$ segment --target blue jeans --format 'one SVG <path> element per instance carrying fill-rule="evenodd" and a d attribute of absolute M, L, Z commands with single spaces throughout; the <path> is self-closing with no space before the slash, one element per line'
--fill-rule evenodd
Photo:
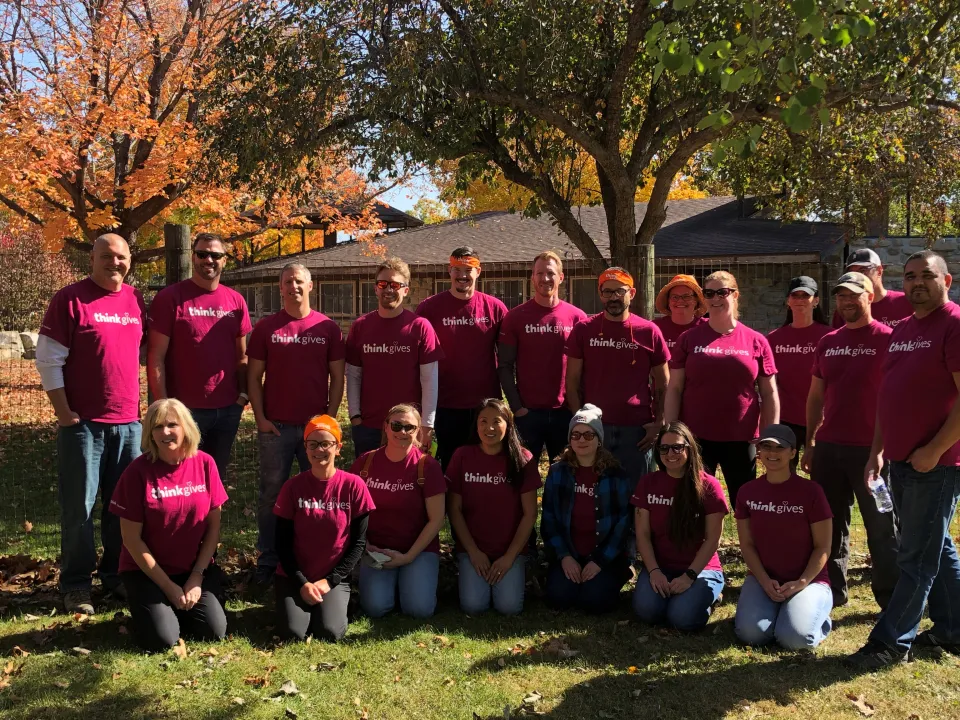
<path fill-rule="evenodd" d="M 276 517 L 272 511 L 283 485 L 290 476 L 294 458 L 296 458 L 301 473 L 310 469 L 310 465 L 303 442 L 304 425 L 294 425 L 274 422 L 280 434 L 258 432 L 260 482 L 258 508 L 258 536 L 257 547 L 259 551 L 258 567 L 275 569 L 278 563 L 275 544 Z"/>
<path fill-rule="evenodd" d="M 950 525 L 960 497 L 960 467 L 938 466 L 926 473 L 917 472 L 907 462 L 892 462 L 891 467 L 891 487 L 895 509 L 900 523 L 900 545 L 897 557 L 901 575 L 888 602 L 869 638 L 906 654 L 913 642 L 926 604 L 933 624 L 932 632 L 941 642 L 960 643 L 960 559 L 950 533 Z"/>
<path fill-rule="evenodd" d="M 526 558 L 523 554 L 518 556 L 510 569 L 503 576 L 497 584 L 492 585 L 478 575 L 471 563 L 467 553 L 460 553 L 458 557 L 459 569 L 459 595 L 462 612 L 472 615 L 478 615 L 490 609 L 492 599 L 493 608 L 503 615 L 517 615 L 523 610 L 525 587 L 525 570 Z"/>
<path fill-rule="evenodd" d="M 645 436 L 646 432 L 642 426 L 615 425 L 604 423 L 604 447 L 610 451 L 618 460 L 630 479 L 635 484 L 643 476 L 655 469 L 652 449 L 645 451 L 641 450 L 637 445 Z"/>
<path fill-rule="evenodd" d="M 365 563 L 361 565 L 359 577 L 359 597 L 361 607 L 369 617 L 376 618 L 384 616 L 395 608 L 398 587 L 400 608 L 402 613 L 418 618 L 427 618 L 433 615 L 436 607 L 439 560 L 439 554 L 423 551 L 411 563 L 396 569 L 376 569 Z"/>
<path fill-rule="evenodd" d="M 784 648 L 792 650 L 811 650 L 818 646 L 831 630 L 832 626 L 830 615 L 833 605 L 833 594 L 829 584 L 813 583 L 783 602 L 777 602 L 769 598 L 754 575 L 748 575 L 742 587 L 735 615 L 735 633 L 742 642 L 749 645 L 762 645 L 775 640 Z"/>
<path fill-rule="evenodd" d="M 61 559 L 60 592 L 65 593 L 78 590 L 90 590 L 92 573 L 97 569 L 103 586 L 111 588 L 121 583 L 117 574 L 122 543 L 119 520 L 108 508 L 117 481 L 130 462 L 140 455 L 141 425 L 139 421 L 123 424 L 111 424 L 82 420 L 77 425 L 59 428 L 57 437 L 59 492 L 61 515 Z M 104 550 L 98 569 L 92 516 L 98 493 L 102 499 L 101 536 Z"/>
<path fill-rule="evenodd" d="M 371 428 L 361 425 L 351 426 L 351 434 L 354 445 L 355 457 L 358 458 L 365 453 L 380 447 L 382 443 L 382 430 L 379 428 Z"/>
<path fill-rule="evenodd" d="M 687 631 L 696 631 L 705 627 L 712 612 L 712 607 L 720 595 L 725 584 L 723 572 L 715 570 L 704 570 L 700 572 L 697 579 L 684 593 L 663 598 L 650 585 L 648 572 L 644 569 L 639 575 L 633 597 L 633 609 L 641 620 L 649 624 L 658 624 L 664 622 L 678 630 Z M 667 572 L 666 576 L 670 581 L 683 574 Z"/>
<path fill-rule="evenodd" d="M 201 433 L 200 449 L 212 456 L 216 464 L 221 481 L 227 485 L 227 469 L 233 444 L 238 431 L 243 409 L 239 404 L 234 403 L 223 408 L 213 409 L 189 409 Z"/>
<path fill-rule="evenodd" d="M 555 409 L 528 409 L 528 413 L 524 416 L 515 418 L 515 424 L 523 442 L 523 446 L 530 451 L 535 459 L 539 459 L 542 450 L 545 446 L 551 463 L 563 450 L 567 446 L 569 423 L 572 418 L 572 414 L 568 408 L 562 407 Z"/>
<path fill-rule="evenodd" d="M 587 613 L 596 614 L 610 612 L 616 608 L 622 587 L 630 576 L 629 561 L 625 556 L 621 556 L 606 566 L 591 580 L 578 584 L 569 580 L 564 573 L 560 561 L 552 562 L 548 569 L 544 600 L 551 607 L 558 610 L 576 609 Z"/>

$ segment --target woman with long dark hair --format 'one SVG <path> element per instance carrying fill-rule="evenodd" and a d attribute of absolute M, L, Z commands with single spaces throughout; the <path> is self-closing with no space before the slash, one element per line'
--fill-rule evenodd
<path fill-rule="evenodd" d="M 455 450 L 447 469 L 450 500 L 448 510 L 456 541 L 459 570 L 459 592 L 462 611 L 472 615 L 487 611 L 491 605 L 501 614 L 517 614 L 523 610 L 526 552 L 537 515 L 537 491 L 542 485 L 537 462 L 521 444 L 512 413 L 506 403 L 499 399 L 488 398 L 479 405 L 470 443 Z"/>
<path fill-rule="evenodd" d="M 643 621 L 653 624 L 664 622 L 680 630 L 700 630 L 707 624 L 712 608 L 724 586 L 724 577 L 717 552 L 724 516 L 729 512 L 719 480 L 705 472 L 696 440 L 689 428 L 681 422 L 672 422 L 661 430 L 656 446 L 659 470 L 640 478 L 631 502 L 635 507 L 635 531 L 638 554 L 645 566 L 638 578 L 633 600 L 634 610 Z"/>

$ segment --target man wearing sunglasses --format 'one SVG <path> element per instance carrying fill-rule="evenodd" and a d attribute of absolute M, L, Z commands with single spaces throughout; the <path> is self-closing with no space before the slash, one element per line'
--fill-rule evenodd
<path fill-rule="evenodd" d="M 451 252 L 448 271 L 451 279 L 449 291 L 438 293 L 418 303 L 416 314 L 428 320 L 434 328 L 445 356 L 439 363 L 439 394 L 436 420 L 437 458 L 445 471 L 455 450 L 469 442 L 474 424 L 473 411 L 485 398 L 500 398 L 501 390 L 497 372 L 496 345 L 501 323 L 508 309 L 499 299 L 477 290 L 477 281 L 481 272 L 480 257 L 471 247 L 459 247 Z"/>
<path fill-rule="evenodd" d="M 376 276 L 377 309 L 358 318 L 351 326 L 346 343 L 347 397 L 356 457 L 381 446 L 383 422 L 389 409 L 399 404 L 407 403 L 420 406 L 423 424 L 419 430 L 422 447 L 429 448 L 436 415 L 438 391 L 438 363 L 444 356 L 433 327 L 427 320 L 404 308 L 403 304 L 410 292 L 410 269 L 401 258 L 391 257 L 378 266 Z"/>
<path fill-rule="evenodd" d="M 636 294 L 632 276 L 622 268 L 612 267 L 600 273 L 597 288 L 605 311 L 576 325 L 567 342 L 566 401 L 575 414 L 585 402 L 603 408 L 604 446 L 614 454 L 634 483 L 653 468 L 652 448 L 661 427 L 665 393 L 669 377 L 667 365 L 670 355 L 661 331 L 655 324 L 631 313 L 629 307 Z M 651 377 L 656 400 L 651 392 Z"/>
<path fill-rule="evenodd" d="M 871 282 L 873 289 L 873 297 L 871 313 L 873 319 L 890 327 L 894 327 L 913 314 L 913 309 L 904 292 L 885 289 L 882 278 L 884 270 L 880 257 L 874 250 L 867 248 L 859 248 L 850 253 L 847 259 L 846 272 L 856 272 L 865 275 Z M 839 308 L 833 314 L 832 323 L 833 328 L 842 328 L 845 322 Z"/>
<path fill-rule="evenodd" d="M 222 480 L 226 483 L 228 462 L 243 410 L 248 401 L 246 339 L 252 328 L 245 299 L 237 292 L 219 283 L 227 255 L 222 239 L 214 234 L 199 233 L 193 243 L 193 277 L 162 289 L 156 296 L 150 308 L 150 326 L 147 361 L 147 376 L 149 388 L 154 400 L 170 397 L 176 398 L 189 408 L 201 432 L 201 449 L 213 457 Z"/>

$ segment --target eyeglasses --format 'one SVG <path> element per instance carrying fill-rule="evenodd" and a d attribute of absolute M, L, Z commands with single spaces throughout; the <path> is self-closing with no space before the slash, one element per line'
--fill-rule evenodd
<path fill-rule="evenodd" d="M 320 450 L 327 451 L 338 445 L 337 441 L 307 441 L 306 446 L 307 450 L 312 451 Z"/>
<path fill-rule="evenodd" d="M 602 289 L 600 292 L 601 297 L 604 299 L 623 298 L 628 292 L 629 288 L 621 287 L 622 288 L 610 289 Z"/>
<path fill-rule="evenodd" d="M 669 302 L 687 302 L 691 301 L 695 299 L 695 294 L 689 294 L 677 295 L 673 294 L 669 296 Z"/>
<path fill-rule="evenodd" d="M 685 442 L 678 444 L 662 444 L 658 445 L 658 450 L 661 455 L 666 455 L 671 453 L 678 454 L 683 453 L 688 446 Z"/>
<path fill-rule="evenodd" d="M 197 257 L 202 260 L 212 259 L 218 261 L 225 257 L 227 253 L 211 251 L 205 251 L 199 250 L 194 252 Z"/>
<path fill-rule="evenodd" d="M 388 288 L 395 291 L 398 291 L 402 288 L 408 287 L 407 283 L 403 283 L 395 281 L 377 281 L 375 285 L 377 289 L 384 290 Z"/>
<path fill-rule="evenodd" d="M 597 438 L 597 434 L 592 431 L 574 431 L 570 433 L 570 441 L 577 441 L 581 440 L 591 441 Z"/>
<path fill-rule="evenodd" d="M 418 429 L 418 425 L 409 424 L 405 424 L 398 421 L 390 421 L 390 427 L 393 432 L 397 432 L 412 433 Z"/>
<path fill-rule="evenodd" d="M 703 294 L 706 299 L 711 299 L 715 296 L 722 298 L 726 298 L 737 290 L 725 287 L 714 290 L 712 289 L 704 289 Z"/>

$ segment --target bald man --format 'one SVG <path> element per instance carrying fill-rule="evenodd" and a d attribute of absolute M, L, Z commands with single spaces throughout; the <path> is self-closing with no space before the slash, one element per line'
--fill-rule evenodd
<path fill-rule="evenodd" d="M 58 291 L 48 307 L 39 334 L 36 362 L 43 386 L 56 413 L 58 428 L 57 448 L 61 523 L 61 561 L 60 588 L 66 612 L 95 613 L 91 599 L 92 575 L 96 569 L 104 589 L 123 595 L 117 572 L 121 545 L 119 518 L 107 511 L 116 482 L 128 464 L 140 454 L 141 427 L 140 422 L 139 348 L 143 338 L 146 313 L 141 293 L 123 282 L 131 266 L 131 254 L 126 241 L 117 234 L 98 236 L 91 252 L 91 275 Z M 102 501 L 101 534 L 104 550 L 98 569 L 92 513 L 99 492 Z"/>

